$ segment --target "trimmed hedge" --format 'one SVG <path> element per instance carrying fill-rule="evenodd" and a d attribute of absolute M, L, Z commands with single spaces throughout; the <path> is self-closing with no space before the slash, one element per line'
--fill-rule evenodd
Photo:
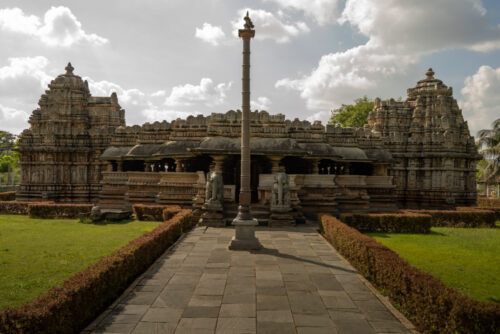
<path fill-rule="evenodd" d="M 16 197 L 16 192 L 14 191 L 9 191 L 7 192 L 0 192 L 0 201 L 15 201 Z"/>
<path fill-rule="evenodd" d="M 182 209 L 177 205 L 170 206 L 172 205 L 153 205 L 137 204 L 133 204 L 133 210 L 138 220 L 151 221 L 157 221 L 168 220 L 163 217 L 163 213 L 164 209 L 171 208 L 176 208 L 178 212 Z"/>
<path fill-rule="evenodd" d="M 28 204 L 29 206 L 30 202 L 28 202 L 6 201 L 0 201 L 0 214 L 12 214 L 23 215 L 27 215 L 28 211 Z"/>
<path fill-rule="evenodd" d="M 163 221 L 169 220 L 181 210 L 180 206 L 176 205 L 175 205 L 165 208 L 162 212 L 162 217 Z"/>
<path fill-rule="evenodd" d="M 430 233 L 431 223 L 431 216 L 427 214 L 409 213 L 370 214 L 361 214 L 349 213 L 343 214 L 339 217 L 344 223 L 362 232 L 382 232 L 405 233 Z"/>
<path fill-rule="evenodd" d="M 497 333 L 500 329 L 500 304 L 479 302 L 468 297 L 445 285 L 438 279 L 413 267 L 388 248 L 377 242 L 373 239 L 346 225 L 337 219 L 327 214 L 320 214 L 319 218 L 321 227 L 325 236 L 334 247 L 364 276 L 369 280 L 380 290 L 384 291 L 387 295 L 413 322 L 419 331 L 427 333 Z"/>
<path fill-rule="evenodd" d="M 500 208 L 500 198 L 478 198 L 477 201 L 477 203 L 479 207 L 496 208 Z"/>
<path fill-rule="evenodd" d="M 479 211 L 490 211 L 494 212 L 495 216 L 495 220 L 500 220 L 500 207 L 460 207 L 456 207 L 456 210 L 459 211 L 472 211 L 470 210 Z"/>
<path fill-rule="evenodd" d="M 123 292 L 135 278 L 145 271 L 165 250 L 177 240 L 186 226 L 190 227 L 191 210 L 182 210 L 176 216 L 160 225 L 156 229 L 141 236 L 77 274 L 65 281 L 62 286 L 53 288 L 35 300 L 27 303 L 16 309 L 8 308 L 0 311 L 0 333 L 31 333 L 78 333 L 91 321 L 97 316 Z"/>
<path fill-rule="evenodd" d="M 93 206 L 93 204 L 72 204 L 38 203 L 32 203 L 28 205 L 27 212 L 30 218 L 54 219 L 55 218 L 78 218 L 80 214 L 90 213 Z"/>
<path fill-rule="evenodd" d="M 496 216 L 494 211 L 483 209 L 470 209 L 462 208 L 455 210 L 408 210 L 405 212 L 419 213 L 428 214 L 432 216 L 431 222 L 432 226 L 439 227 L 462 227 L 466 228 L 485 227 L 495 227 Z"/>

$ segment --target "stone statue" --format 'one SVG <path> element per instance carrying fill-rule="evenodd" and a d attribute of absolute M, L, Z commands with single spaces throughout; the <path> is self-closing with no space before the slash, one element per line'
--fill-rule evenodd
<path fill-rule="evenodd" d="M 223 182 L 221 173 L 213 170 L 207 174 L 207 178 L 205 192 L 205 204 L 209 206 L 222 206 L 223 202 Z"/>
<path fill-rule="evenodd" d="M 277 172 L 274 177 L 274 183 L 272 188 L 271 209 L 277 211 L 289 211 L 291 208 L 290 192 L 289 179 L 287 174 L 283 172 Z"/>
<path fill-rule="evenodd" d="M 96 206 L 92 207 L 89 217 L 92 221 L 97 221 L 101 220 L 102 216 L 102 214 L 101 210 L 99 206 Z"/>
<path fill-rule="evenodd" d="M 246 16 L 244 18 L 245 22 L 244 27 L 246 30 L 250 30 L 254 28 L 253 22 L 251 20 L 249 16 L 249 14 L 247 10 Z"/>

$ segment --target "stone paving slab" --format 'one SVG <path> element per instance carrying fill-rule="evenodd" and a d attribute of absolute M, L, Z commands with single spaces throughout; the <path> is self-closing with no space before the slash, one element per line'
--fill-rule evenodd
<path fill-rule="evenodd" d="M 112 334 L 249 333 L 415 333 L 406 320 L 383 301 L 357 272 L 317 232 L 314 227 L 308 225 L 291 228 L 258 228 L 256 234 L 265 248 L 257 252 L 229 251 L 227 247 L 234 233 L 234 229 L 197 227 L 188 233 L 168 251 L 105 312 L 83 332 L 87 333 Z"/>

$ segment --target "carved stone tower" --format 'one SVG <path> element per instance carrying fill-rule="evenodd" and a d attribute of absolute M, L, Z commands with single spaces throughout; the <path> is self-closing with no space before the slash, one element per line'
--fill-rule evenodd
<path fill-rule="evenodd" d="M 464 119 L 453 94 L 452 88 L 445 85 L 441 80 L 434 78 L 434 70 L 428 69 L 425 79 L 419 81 L 415 87 L 408 89 L 408 98 L 403 102 L 398 102 L 393 99 L 382 101 L 376 98 L 374 110 L 369 114 L 368 123 L 373 132 L 382 138 L 385 148 L 389 150 L 397 161 L 391 168 L 390 172 L 395 181 L 397 198 L 401 206 L 422 208 L 435 207 L 444 207 L 475 204 L 477 195 L 476 190 L 475 171 L 476 161 L 480 158 L 469 131 L 467 123 Z"/>
<path fill-rule="evenodd" d="M 39 109 L 34 110 L 29 120 L 31 127 L 21 134 L 18 148 L 21 159 L 21 182 L 16 199 L 23 201 L 34 201 L 47 200 L 59 202 L 91 202 L 96 200 L 100 190 L 101 169 L 103 162 L 98 159 L 109 144 L 115 128 L 125 124 L 124 112 L 119 105 L 115 92 L 109 97 L 92 97 L 89 91 L 88 83 L 72 73 L 74 69 L 69 62 L 65 73 L 58 76 L 48 85 L 49 89 L 39 99 Z"/>

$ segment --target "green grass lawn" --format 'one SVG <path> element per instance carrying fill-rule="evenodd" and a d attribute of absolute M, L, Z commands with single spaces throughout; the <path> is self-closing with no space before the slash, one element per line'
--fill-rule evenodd
<path fill-rule="evenodd" d="M 129 221 L 124 223 L 104 224 L 81 224 L 75 219 L 31 219 L 26 216 L 12 215 L 0 215 L 0 308 L 7 306 L 15 307 L 25 302 L 33 299 L 54 286 L 60 285 L 63 281 L 97 261 L 101 257 L 107 255 L 137 237 L 155 228 L 160 222 Z"/>
<path fill-rule="evenodd" d="M 477 300 L 491 302 L 500 302 L 500 222 L 497 222 L 497 228 L 493 229 L 483 228 L 432 228 L 432 233 L 427 235 L 423 234 L 370 233 L 368 234 L 396 252 L 403 258 L 416 267 L 437 277 L 449 286 Z"/>

